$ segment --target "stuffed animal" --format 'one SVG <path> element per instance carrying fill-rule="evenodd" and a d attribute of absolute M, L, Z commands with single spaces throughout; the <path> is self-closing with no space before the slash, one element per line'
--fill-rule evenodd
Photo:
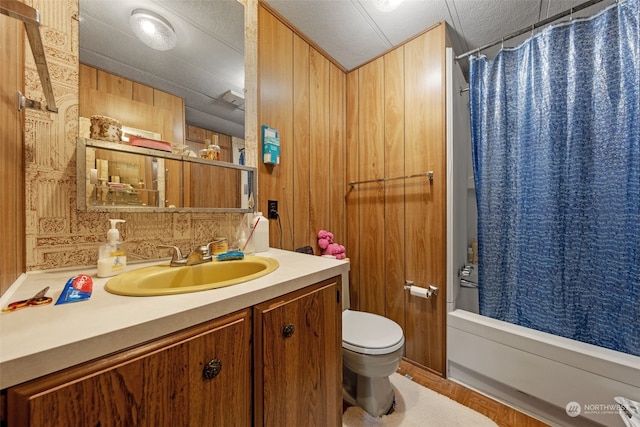
<path fill-rule="evenodd" d="M 333 241 L 334 236 L 331 232 L 324 230 L 320 230 L 318 234 L 318 245 L 322 250 L 321 255 L 333 255 L 337 259 L 346 259 L 345 248 L 343 245 L 338 244 Z"/>

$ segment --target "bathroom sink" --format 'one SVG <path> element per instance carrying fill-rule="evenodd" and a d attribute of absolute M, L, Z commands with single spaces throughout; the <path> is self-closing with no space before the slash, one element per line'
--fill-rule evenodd
<path fill-rule="evenodd" d="M 280 267 L 276 259 L 258 256 L 245 256 L 243 260 L 220 261 L 216 260 L 193 266 L 171 267 L 167 264 L 145 267 L 125 272 L 111 279 L 106 283 L 105 288 L 110 293 L 129 296 L 146 296 L 169 295 L 201 291 L 239 284 L 268 274 Z"/>

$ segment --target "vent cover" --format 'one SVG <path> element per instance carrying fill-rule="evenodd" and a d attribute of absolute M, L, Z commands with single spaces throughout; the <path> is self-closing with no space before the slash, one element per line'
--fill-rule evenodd
<path fill-rule="evenodd" d="M 226 101 L 232 104 L 237 107 L 240 107 L 244 105 L 244 95 L 235 91 L 231 90 L 229 90 L 223 94 L 222 98 Z"/>

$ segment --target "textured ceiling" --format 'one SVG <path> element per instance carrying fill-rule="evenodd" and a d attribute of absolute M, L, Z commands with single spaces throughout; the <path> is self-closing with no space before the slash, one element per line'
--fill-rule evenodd
<path fill-rule="evenodd" d="M 187 123 L 240 137 L 244 137 L 244 111 L 222 100 L 222 95 L 229 89 L 242 94 L 244 85 L 243 56 L 243 8 L 236 0 L 80 0 L 80 61 L 85 63 L 158 88 L 185 98 Z M 269 7 L 282 16 L 346 70 L 352 70 L 442 21 L 446 21 L 451 31 L 454 50 L 457 55 L 486 44 L 582 3 L 582 0 L 406 0 L 393 12 L 385 13 L 377 11 L 370 0 L 265 0 Z M 148 9 L 165 17 L 175 28 L 178 38 L 178 45 L 169 52 L 152 51 L 136 39 L 128 25 L 131 10 L 139 8 Z M 585 16 L 614 1 L 608 0 L 574 16 Z M 520 42 L 522 38 L 504 43 L 508 47 Z M 498 47 L 485 53 L 491 55 Z M 466 71 L 466 61 L 460 64 Z"/>

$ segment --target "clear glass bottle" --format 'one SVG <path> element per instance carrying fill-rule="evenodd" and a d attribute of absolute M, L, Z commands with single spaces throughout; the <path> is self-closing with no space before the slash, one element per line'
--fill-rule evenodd
<path fill-rule="evenodd" d="M 221 151 L 220 146 L 219 146 L 215 144 L 211 144 L 209 147 L 210 157 L 211 160 L 214 160 L 219 161 L 221 157 Z"/>
<path fill-rule="evenodd" d="M 206 148 L 199 150 L 199 157 L 210 160 L 215 160 L 219 161 L 221 158 L 221 151 L 220 147 L 216 144 L 212 144 L 208 138 L 205 142 Z"/>

